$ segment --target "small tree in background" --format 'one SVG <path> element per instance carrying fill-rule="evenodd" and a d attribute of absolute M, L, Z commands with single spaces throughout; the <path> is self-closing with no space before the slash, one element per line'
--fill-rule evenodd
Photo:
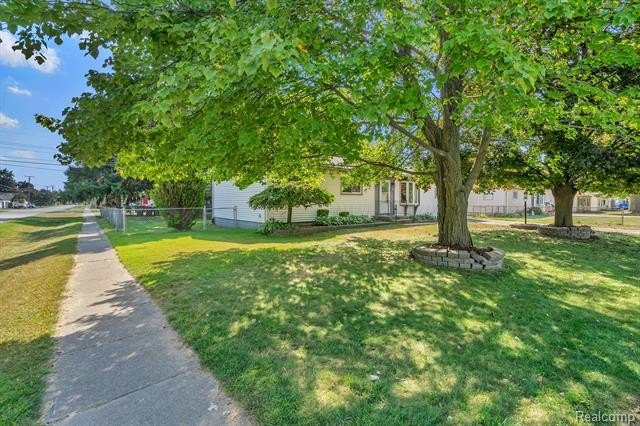
<path fill-rule="evenodd" d="M 333 202 L 334 196 L 324 189 L 301 184 L 290 183 L 290 184 L 268 186 L 266 189 L 250 198 L 249 203 L 250 207 L 254 209 L 262 208 L 265 209 L 287 209 L 287 223 L 292 223 L 292 211 L 294 207 L 309 207 L 313 205 L 326 206 Z"/>
<path fill-rule="evenodd" d="M 158 183 L 152 192 L 152 197 L 158 207 L 168 209 L 161 212 L 169 227 L 182 231 L 186 231 L 191 229 L 202 212 L 198 208 L 203 206 L 204 200 L 204 190 L 205 184 L 201 179 L 195 178 L 190 178 L 177 181 Z"/>

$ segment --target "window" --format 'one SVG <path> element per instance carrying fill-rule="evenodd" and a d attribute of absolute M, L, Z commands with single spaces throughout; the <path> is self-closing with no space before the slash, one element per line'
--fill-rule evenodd
<path fill-rule="evenodd" d="M 351 184 L 351 185 L 341 182 L 341 194 L 350 195 L 362 195 L 363 190 L 362 189 L 362 185 L 355 185 Z"/>
<path fill-rule="evenodd" d="M 492 191 L 491 193 L 487 193 L 483 194 L 483 200 L 493 200 L 494 198 L 494 194 Z"/>
<path fill-rule="evenodd" d="M 518 198 L 518 191 L 513 191 L 512 194 L 512 198 L 515 200 L 519 199 Z"/>
<path fill-rule="evenodd" d="M 417 205 L 418 201 L 417 187 L 414 182 L 409 182 L 403 181 L 405 182 L 400 182 L 400 204 L 405 205 Z"/>

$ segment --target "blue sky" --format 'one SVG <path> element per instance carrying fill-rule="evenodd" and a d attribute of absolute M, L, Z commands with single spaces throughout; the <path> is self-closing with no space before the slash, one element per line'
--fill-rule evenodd
<path fill-rule="evenodd" d="M 17 180 L 26 180 L 25 175 L 34 176 L 31 180 L 37 188 L 54 185 L 56 189 L 62 188 L 65 178 L 63 172 L 65 168 L 59 165 L 53 158 L 61 138 L 36 124 L 33 115 L 40 113 L 50 116 L 60 117 L 63 109 L 71 104 L 71 98 L 87 91 L 85 75 L 89 69 L 101 69 L 103 59 L 95 60 L 78 49 L 78 38 L 67 39 L 60 47 L 51 42 L 51 49 L 46 54 L 49 60 L 42 67 L 31 61 L 27 61 L 19 54 L 12 51 L 9 44 L 14 37 L 5 32 L 0 32 L 0 38 L 4 41 L 0 45 L 0 168 L 7 168 L 13 171 Z"/>

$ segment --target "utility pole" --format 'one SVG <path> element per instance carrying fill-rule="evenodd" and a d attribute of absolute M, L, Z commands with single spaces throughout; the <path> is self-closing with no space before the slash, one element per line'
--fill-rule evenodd
<path fill-rule="evenodd" d="M 29 185 L 27 187 L 28 196 L 28 200 L 30 203 L 31 192 L 31 188 L 30 186 L 31 182 L 31 178 L 34 178 L 35 176 L 30 175 L 26 175 L 24 176 L 28 179 L 28 183 Z"/>

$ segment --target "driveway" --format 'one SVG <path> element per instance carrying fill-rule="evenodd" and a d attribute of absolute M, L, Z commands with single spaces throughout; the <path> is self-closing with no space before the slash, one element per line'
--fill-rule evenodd
<path fill-rule="evenodd" d="M 19 219 L 40 214 L 61 211 L 69 209 L 75 206 L 71 205 L 64 205 L 62 206 L 56 206 L 39 208 L 27 209 L 6 209 L 0 210 L 0 222 L 4 222 L 12 220 Z"/>

